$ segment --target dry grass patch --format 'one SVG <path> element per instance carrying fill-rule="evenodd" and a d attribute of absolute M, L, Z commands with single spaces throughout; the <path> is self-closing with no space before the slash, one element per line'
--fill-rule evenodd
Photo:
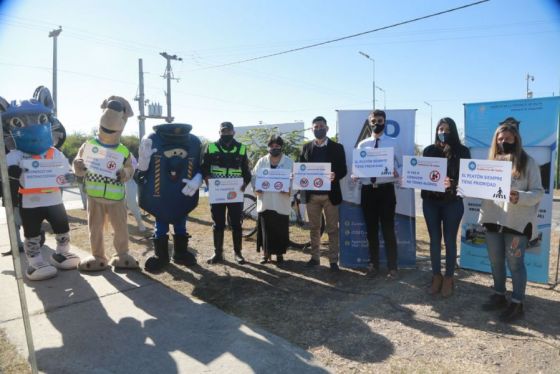
<path fill-rule="evenodd" d="M 207 266 L 205 259 L 211 256 L 213 249 L 210 214 L 206 201 L 202 198 L 188 225 L 188 231 L 193 237 L 188 245 L 197 255 L 199 265 L 191 269 L 171 264 L 164 273 L 149 276 L 187 296 L 194 296 L 244 320 L 272 332 L 311 352 L 323 363 L 339 372 L 360 373 L 384 371 L 391 372 L 445 373 L 452 372 L 557 372 L 560 365 L 560 292 L 538 285 L 529 285 L 526 319 L 516 325 L 508 326 L 497 322 L 495 314 L 481 312 L 479 306 L 490 293 L 490 275 L 462 270 L 457 271 L 457 288 L 454 296 L 448 299 L 428 296 L 425 291 L 430 281 L 428 239 L 423 218 L 417 219 L 417 238 L 418 270 L 402 270 L 399 281 L 387 281 L 383 277 L 369 278 L 361 271 L 345 269 L 339 273 L 333 273 L 325 266 L 310 270 L 303 267 L 310 255 L 300 250 L 289 250 L 282 268 L 272 264 L 260 265 L 253 240 L 244 240 L 244 254 L 248 262 L 244 267 L 234 263 L 230 235 L 227 231 L 224 252 L 227 260 L 225 264 Z M 152 252 L 152 246 L 146 234 L 141 234 L 136 230 L 134 220 L 129 217 L 130 249 L 142 264 Z M 89 249 L 85 211 L 70 211 L 72 244 Z M 106 247 L 111 248 L 112 235 L 106 235 Z M 147 227 L 154 223 L 150 218 L 146 218 Z M 558 243 L 556 235 L 553 242 Z"/>
<path fill-rule="evenodd" d="M 4 331 L 5 330 L 0 329 L 0 373 L 7 374 L 22 374 L 31 373 L 30 368 L 26 360 L 18 354 L 15 347 L 9 342 Z"/>

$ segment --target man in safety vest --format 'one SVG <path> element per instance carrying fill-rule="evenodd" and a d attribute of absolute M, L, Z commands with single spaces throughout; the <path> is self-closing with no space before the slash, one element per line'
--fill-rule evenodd
<path fill-rule="evenodd" d="M 230 122 L 223 122 L 220 126 L 220 139 L 216 142 L 210 143 L 204 155 L 201 168 L 202 174 L 207 186 L 209 178 L 243 178 L 242 192 L 251 180 L 251 173 L 248 162 L 246 146 L 236 141 L 234 138 L 235 133 L 233 124 Z M 235 254 L 235 261 L 240 264 L 244 264 L 245 261 L 242 255 L 242 234 L 241 223 L 243 207 L 243 202 L 238 203 L 233 203 L 211 204 L 211 211 L 213 223 L 213 234 L 215 253 L 207 262 L 211 264 L 215 264 L 223 261 L 223 252 L 224 232 L 226 221 L 225 217 L 227 208 L 229 218 L 232 231 L 233 246 Z"/>

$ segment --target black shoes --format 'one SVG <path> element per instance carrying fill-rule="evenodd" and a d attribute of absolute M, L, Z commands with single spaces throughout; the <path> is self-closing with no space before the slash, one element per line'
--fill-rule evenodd
<path fill-rule="evenodd" d="M 524 315 L 523 307 L 523 303 L 521 303 L 511 302 L 507 308 L 501 313 L 499 317 L 500 321 L 504 322 L 505 323 L 510 323 L 515 321 L 523 317 Z"/>
<path fill-rule="evenodd" d="M 217 264 L 223 262 L 223 257 L 221 253 L 215 252 L 215 254 L 210 258 L 207 261 L 208 264 Z"/>
<path fill-rule="evenodd" d="M 224 232 L 215 230 L 213 232 L 213 237 L 215 252 L 215 254 L 210 258 L 207 261 L 208 264 L 217 264 L 223 262 L 223 250 Z"/>
<path fill-rule="evenodd" d="M 490 296 L 490 297 L 488 301 L 483 304 L 482 305 L 482 310 L 487 311 L 494 311 L 503 309 L 507 307 L 508 305 L 505 295 L 500 295 L 495 293 Z"/>
<path fill-rule="evenodd" d="M 183 265 L 188 267 L 191 266 L 196 266 L 197 262 L 195 255 L 188 251 L 188 242 L 191 237 L 187 232 L 187 236 L 175 235 L 173 236 L 174 240 L 174 252 L 173 259 L 175 263 Z"/>
<path fill-rule="evenodd" d="M 337 263 L 330 263 L 330 269 L 332 272 L 336 272 L 340 271 L 340 269 Z"/>
<path fill-rule="evenodd" d="M 306 263 L 305 267 L 310 268 L 312 268 L 319 265 L 320 264 L 319 261 L 316 260 L 312 258 L 313 259 L 311 259 Z"/>
<path fill-rule="evenodd" d="M 147 259 L 145 263 L 145 270 L 151 273 L 156 273 L 162 271 L 165 266 L 170 263 L 168 244 L 168 236 L 166 235 L 159 238 L 152 238 L 154 245 L 154 250 L 155 254 Z"/>
<path fill-rule="evenodd" d="M 237 252 L 236 251 L 234 257 L 236 262 L 240 265 L 241 265 L 245 264 L 245 260 L 240 251 Z"/>

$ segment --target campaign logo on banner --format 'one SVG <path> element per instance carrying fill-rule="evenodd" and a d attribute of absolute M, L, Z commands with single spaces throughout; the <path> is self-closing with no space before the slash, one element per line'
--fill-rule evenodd
<path fill-rule="evenodd" d="M 536 237 L 529 242 L 525 255 L 528 280 L 543 283 L 548 281 L 549 258 L 550 254 L 553 193 L 553 186 L 555 178 L 555 163 L 557 151 L 557 130 L 560 111 L 560 97 L 550 97 L 494 102 L 465 104 L 465 138 L 473 159 L 487 159 L 489 149 L 494 133 L 500 122 L 509 117 L 513 117 L 520 122 L 519 129 L 524 150 L 539 164 L 542 183 L 545 193 L 538 208 Z M 474 198 L 464 198 L 465 211 L 462 222 L 460 263 L 462 267 L 491 273 L 486 244 L 486 231 L 478 222 L 481 204 L 481 200 Z M 494 192 L 490 199 L 508 199 L 508 195 L 504 189 Z M 468 166 L 476 169 L 476 163 Z"/>
<path fill-rule="evenodd" d="M 352 267 L 366 267 L 369 262 L 369 255 L 368 244 L 362 210 L 360 206 L 361 194 L 361 186 L 348 175 L 340 181 L 343 198 L 343 202 L 340 206 L 340 231 L 340 261 L 343 266 Z M 395 187 L 397 203 L 395 221 L 395 229 L 397 238 L 399 266 L 404 267 L 414 266 L 416 262 L 416 244 L 414 190 Z M 355 148 L 359 142 L 370 135 L 370 129 L 367 120 L 370 110 L 341 110 L 337 112 L 339 140 L 344 147 L 348 170 L 352 170 Z M 404 155 L 414 155 L 415 110 L 386 110 L 387 117 L 384 135 L 396 138 Z M 381 263 L 385 262 L 383 236 L 379 231 Z M 380 176 L 392 176 L 393 168 L 388 167 L 381 170 Z M 362 159 L 368 155 L 366 150 L 356 152 L 356 157 Z"/>

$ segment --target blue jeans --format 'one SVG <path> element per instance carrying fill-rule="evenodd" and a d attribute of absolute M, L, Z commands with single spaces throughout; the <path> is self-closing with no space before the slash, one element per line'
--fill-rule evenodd
<path fill-rule="evenodd" d="M 182 236 L 186 236 L 187 231 L 186 230 L 187 216 L 185 216 L 172 223 L 174 230 L 174 235 Z M 164 236 L 168 234 L 169 228 L 169 223 L 156 220 L 155 225 L 155 232 L 154 236 L 156 239 Z"/>
<path fill-rule="evenodd" d="M 459 226 L 464 212 L 464 208 L 462 199 L 445 202 L 439 200 L 423 199 L 423 211 L 429 233 L 430 241 L 430 255 L 433 275 L 441 274 L 441 250 L 442 228 L 443 225 L 443 235 L 446 251 L 446 263 L 445 276 L 452 277 L 454 274 L 457 252 L 457 246 L 456 242 Z"/>
<path fill-rule="evenodd" d="M 528 238 L 524 235 L 519 235 L 507 233 L 486 232 L 486 239 L 489 257 L 491 265 L 494 284 L 494 289 L 497 294 L 505 295 L 506 291 L 506 270 L 505 266 L 506 260 L 511 274 L 513 286 L 512 301 L 520 303 L 524 299 L 527 280 L 527 274 L 524 259 L 525 252 L 528 242 Z"/>

